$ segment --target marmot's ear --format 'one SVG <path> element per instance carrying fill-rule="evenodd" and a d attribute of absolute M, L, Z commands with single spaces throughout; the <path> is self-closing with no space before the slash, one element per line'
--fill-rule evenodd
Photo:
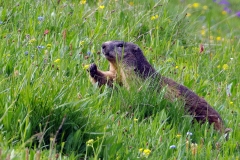
<path fill-rule="evenodd" d="M 134 46 L 133 51 L 135 54 L 139 52 L 140 50 L 141 49 L 137 46 Z"/>
<path fill-rule="evenodd" d="M 134 51 L 138 51 L 140 48 L 138 46 L 134 46 Z"/>
<path fill-rule="evenodd" d="M 137 46 L 134 46 L 133 51 L 134 54 L 138 56 L 143 54 L 141 49 Z"/>

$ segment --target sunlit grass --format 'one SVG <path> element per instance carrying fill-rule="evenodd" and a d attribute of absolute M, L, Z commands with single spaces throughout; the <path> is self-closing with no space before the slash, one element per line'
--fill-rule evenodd
<path fill-rule="evenodd" d="M 0 7 L 0 99 L 0 159 L 85 159 L 221 159 L 238 159 L 240 154 L 239 141 L 240 137 L 238 133 L 240 125 L 239 114 L 239 51 L 240 19 L 233 14 L 225 11 L 222 7 L 211 1 L 162 1 L 68 1 L 35 1 L 23 0 L 17 3 L 12 1 L 2 1 Z M 170 103 L 163 98 L 164 90 L 160 92 L 150 91 L 147 81 L 139 91 L 138 83 L 132 82 L 129 90 L 116 85 L 114 89 L 104 87 L 100 89 L 95 85 L 91 84 L 87 70 L 90 63 L 94 62 L 103 70 L 108 70 L 108 62 L 100 53 L 101 44 L 109 40 L 122 40 L 134 42 L 140 46 L 149 62 L 163 75 L 169 77 L 193 90 L 200 96 L 205 98 L 220 114 L 224 120 L 225 126 L 232 129 L 228 141 L 207 124 L 192 123 L 192 117 L 184 113 L 182 102 L 176 101 Z"/>

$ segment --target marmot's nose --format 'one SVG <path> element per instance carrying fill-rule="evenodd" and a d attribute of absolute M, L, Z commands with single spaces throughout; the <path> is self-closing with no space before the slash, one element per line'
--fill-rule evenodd
<path fill-rule="evenodd" d="M 102 46 L 103 51 L 106 47 L 106 44 L 104 42 L 102 45 Z"/>
<path fill-rule="evenodd" d="M 108 49 L 112 47 L 110 47 L 111 45 L 111 41 L 106 41 L 108 42 L 104 42 L 102 45 L 102 50 L 108 50 Z"/>
<path fill-rule="evenodd" d="M 113 42 L 110 41 L 106 41 L 108 42 L 104 42 L 102 45 L 102 51 L 104 54 L 108 54 L 109 50 L 110 52 L 112 48 L 111 45 L 112 47 L 111 43 Z"/>

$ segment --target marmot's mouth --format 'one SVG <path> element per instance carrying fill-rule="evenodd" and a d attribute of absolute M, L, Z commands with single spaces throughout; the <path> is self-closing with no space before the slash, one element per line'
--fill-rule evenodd
<path fill-rule="evenodd" d="M 110 58 L 111 59 L 115 57 L 110 54 L 111 53 L 106 52 L 108 53 L 104 52 L 103 53 L 106 58 Z"/>

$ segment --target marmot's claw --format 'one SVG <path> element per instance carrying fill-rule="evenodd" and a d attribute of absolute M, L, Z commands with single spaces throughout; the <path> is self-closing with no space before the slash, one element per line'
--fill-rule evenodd
<path fill-rule="evenodd" d="M 92 63 L 89 68 L 89 70 L 91 77 L 94 77 L 96 75 L 97 71 L 97 67 L 95 63 Z"/>

